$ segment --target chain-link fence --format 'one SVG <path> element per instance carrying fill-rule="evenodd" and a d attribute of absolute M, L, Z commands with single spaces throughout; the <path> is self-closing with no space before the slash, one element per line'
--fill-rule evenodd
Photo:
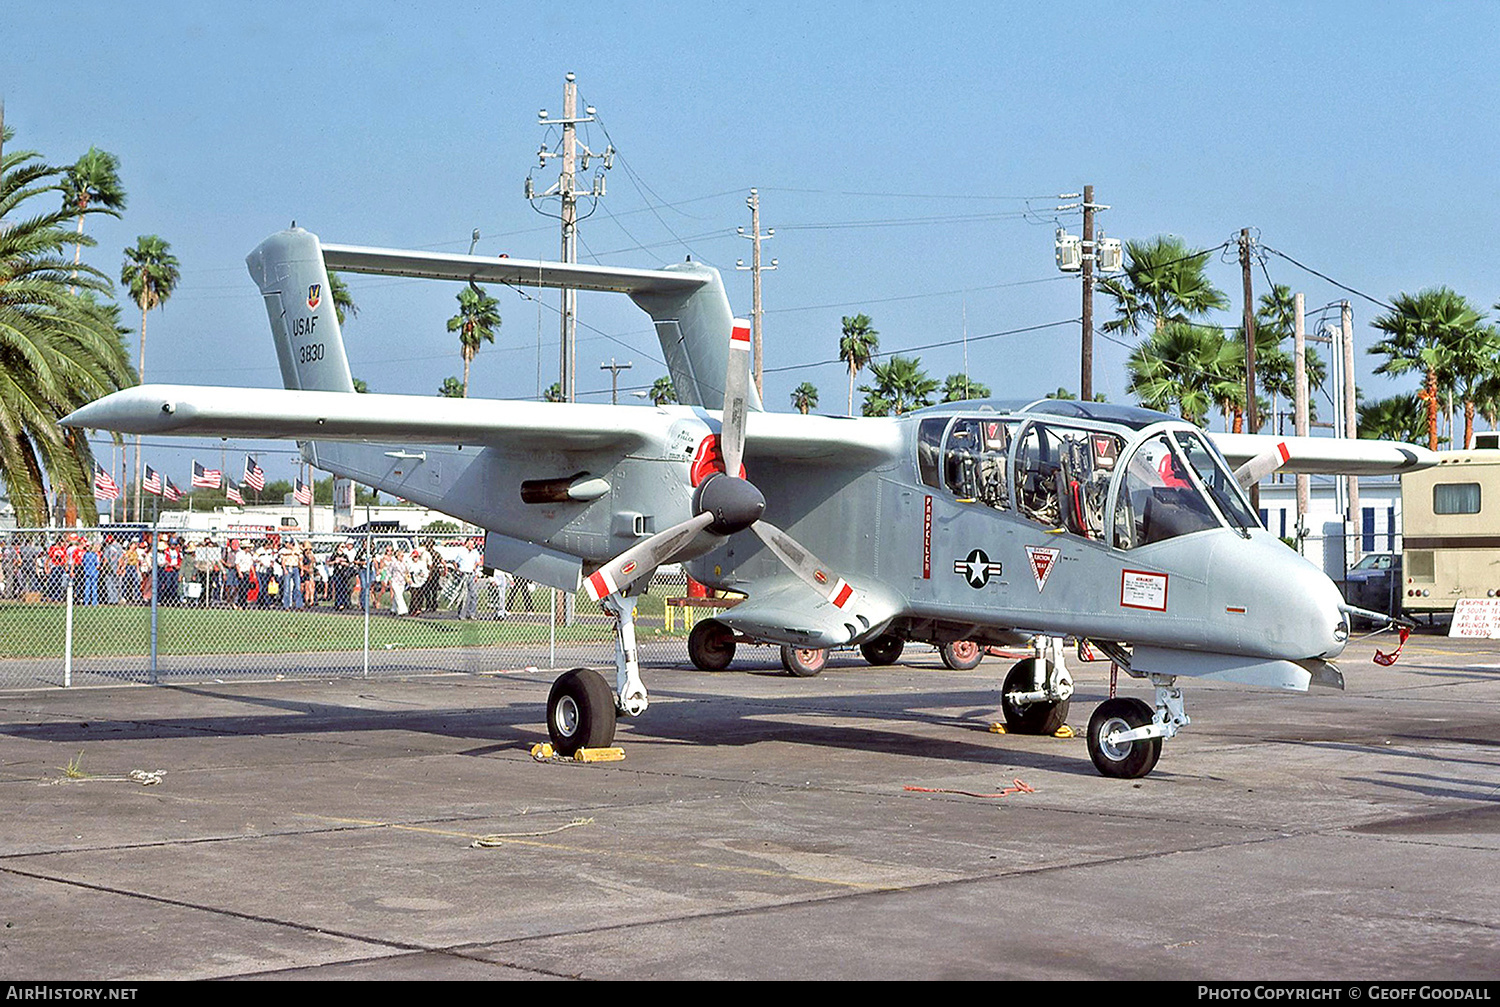
<path fill-rule="evenodd" d="M 474 540 L 388 532 L 286 535 L 264 530 L 204 531 L 136 525 L 88 529 L 25 529 L 0 531 L 0 688 L 62 686 L 110 681 L 210 680 L 243 677 L 361 675 L 609 665 L 613 662 L 614 624 L 586 594 L 570 595 L 480 566 Z M 684 607 L 686 576 L 660 571 L 636 609 L 642 663 L 676 663 L 686 660 L 685 638 L 694 614 Z"/>

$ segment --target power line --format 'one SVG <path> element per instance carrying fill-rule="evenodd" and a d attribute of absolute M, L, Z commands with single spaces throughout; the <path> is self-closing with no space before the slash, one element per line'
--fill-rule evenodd
<path fill-rule="evenodd" d="M 987 334 L 889 350 L 878 352 L 872 357 L 886 357 L 901 353 L 914 352 L 988 340 L 1001 337 L 1037 331 L 1059 326 L 1077 324 L 1079 318 L 1072 318 L 1063 320 L 995 332 Z M 832 359 L 764 369 L 766 373 L 781 372 L 844 363 L 842 359 L 837 357 Z"/>
<path fill-rule="evenodd" d="M 1286 254 L 1262 243 L 1261 248 L 1284 259 L 1301 269 L 1326 281 L 1339 288 L 1354 294 L 1376 305 L 1389 311 L 1396 311 L 1392 305 L 1357 289 L 1337 281 L 1323 273 L 1304 264 Z"/>

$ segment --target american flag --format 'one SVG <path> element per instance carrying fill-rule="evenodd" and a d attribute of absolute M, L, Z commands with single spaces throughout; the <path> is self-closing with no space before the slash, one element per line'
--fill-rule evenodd
<path fill-rule="evenodd" d="M 295 482 L 294 498 L 295 502 L 302 505 L 311 505 L 313 501 L 312 492 L 310 488 L 299 479 Z"/>
<path fill-rule="evenodd" d="M 239 504 L 244 506 L 245 501 L 238 487 L 233 481 L 225 478 L 225 493 L 227 501 Z"/>
<path fill-rule="evenodd" d="M 168 478 L 166 478 L 163 496 L 169 501 L 178 501 L 181 497 L 181 490 Z"/>
<path fill-rule="evenodd" d="M 96 470 L 94 482 L 94 495 L 96 499 L 112 501 L 119 498 L 120 494 L 118 486 L 109 473 L 96 463 Z"/>
<path fill-rule="evenodd" d="M 160 474 L 150 466 L 145 466 L 145 477 L 141 487 L 145 492 L 160 496 L 162 493 L 162 483 Z"/>
<path fill-rule="evenodd" d="M 265 475 L 263 469 L 258 465 L 253 457 L 247 455 L 244 476 L 242 482 L 258 492 L 263 491 L 265 487 Z"/>
<path fill-rule="evenodd" d="M 207 469 L 195 460 L 192 465 L 192 472 L 191 485 L 196 488 L 219 489 L 222 479 L 222 471 L 217 469 Z"/>

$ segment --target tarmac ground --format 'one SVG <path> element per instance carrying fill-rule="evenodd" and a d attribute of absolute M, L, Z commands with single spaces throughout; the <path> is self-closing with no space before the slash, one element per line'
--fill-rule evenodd
<path fill-rule="evenodd" d="M 818 678 L 788 678 L 761 647 L 724 673 L 648 666 L 651 710 L 619 725 L 623 762 L 587 764 L 535 761 L 552 673 L 525 670 L 404 677 L 114 686 L 0 692 L 0 978 L 11 980 L 717 978 L 1335 979 L 1458 980 L 1500 977 L 1500 711 L 1500 643 L 1416 635 L 1391 669 L 1369 661 L 1390 636 L 1352 643 L 1340 663 L 1349 689 L 1294 694 L 1184 681 L 1191 727 L 1166 745 L 1157 770 L 1138 782 L 1103 778 L 1093 770 L 1081 735 L 1108 686 L 1108 665 L 1074 665 L 1073 739 L 991 734 L 1006 662 L 992 657 L 972 672 L 947 671 L 927 647 L 884 669 L 843 654 Z M 1149 689 L 1125 678 L 1119 691 L 1149 699 Z"/>

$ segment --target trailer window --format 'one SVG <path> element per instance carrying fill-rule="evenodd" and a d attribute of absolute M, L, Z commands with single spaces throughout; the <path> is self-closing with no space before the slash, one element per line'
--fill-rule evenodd
<path fill-rule="evenodd" d="M 1433 491 L 1433 510 L 1436 515 L 1480 514 L 1481 504 L 1480 484 L 1475 483 L 1434 484 Z"/>

